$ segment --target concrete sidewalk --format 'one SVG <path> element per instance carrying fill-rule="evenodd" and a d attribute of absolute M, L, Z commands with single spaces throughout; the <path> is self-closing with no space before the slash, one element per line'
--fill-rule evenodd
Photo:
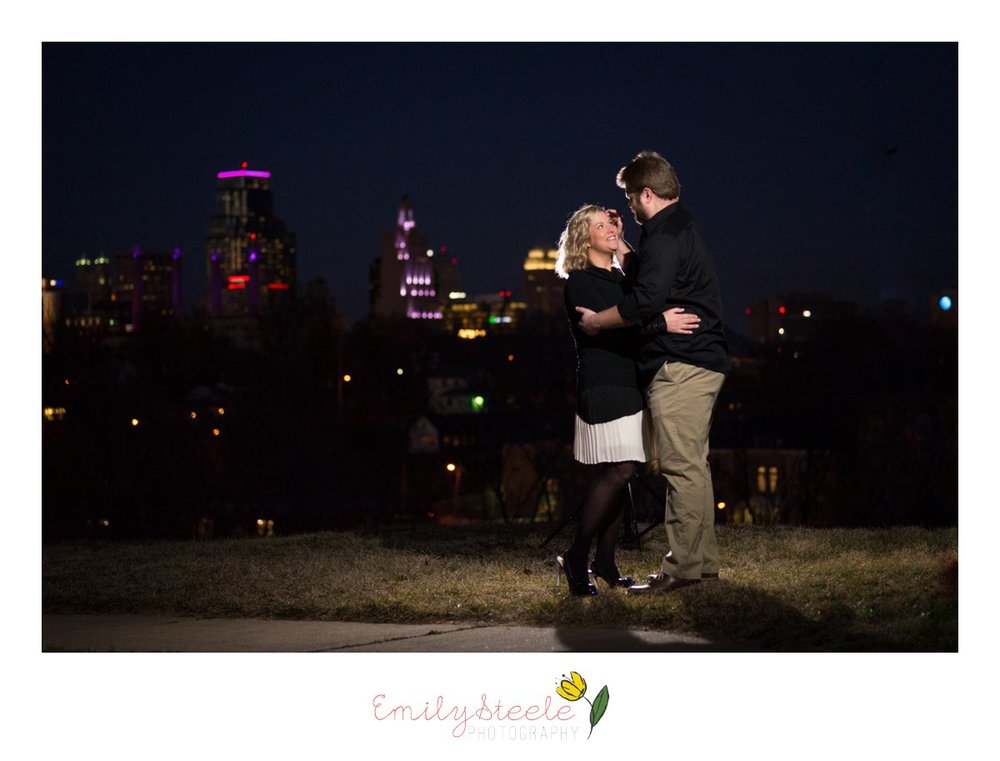
<path fill-rule="evenodd" d="M 342 622 L 242 619 L 202 619 L 161 616 L 74 614 L 42 614 L 42 650 L 78 652 L 554 652 L 558 651 L 597 652 L 733 651 L 738 648 L 690 635 L 648 630 L 566 628 L 461 624 L 425 624 L 409 625 Z"/>

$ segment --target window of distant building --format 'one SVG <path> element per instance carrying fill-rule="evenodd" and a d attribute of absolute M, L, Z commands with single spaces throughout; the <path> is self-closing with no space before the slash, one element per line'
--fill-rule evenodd
<path fill-rule="evenodd" d="M 757 489 L 759 493 L 764 494 L 768 493 L 773 494 L 777 493 L 779 474 L 779 470 L 777 466 L 759 466 L 757 469 Z"/>

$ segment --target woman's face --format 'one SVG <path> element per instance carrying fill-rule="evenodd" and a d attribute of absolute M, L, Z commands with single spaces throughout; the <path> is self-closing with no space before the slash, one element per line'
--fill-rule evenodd
<path fill-rule="evenodd" d="M 619 248 L 619 238 L 617 228 L 605 211 L 595 212 L 590 221 L 590 250 L 605 255 L 613 255 Z"/>

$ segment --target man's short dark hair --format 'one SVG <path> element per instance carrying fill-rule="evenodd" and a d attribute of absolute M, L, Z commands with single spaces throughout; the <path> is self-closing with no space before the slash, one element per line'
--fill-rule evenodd
<path fill-rule="evenodd" d="M 622 188 L 628 193 L 638 192 L 647 187 L 658 197 L 668 200 L 676 200 L 680 194 L 680 184 L 673 166 L 655 151 L 642 151 L 628 164 L 620 169 L 617 175 L 617 185 Z"/>

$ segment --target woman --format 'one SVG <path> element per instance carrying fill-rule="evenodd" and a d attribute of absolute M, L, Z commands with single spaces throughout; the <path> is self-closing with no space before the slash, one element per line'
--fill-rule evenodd
<path fill-rule="evenodd" d="M 571 215 L 560 237 L 556 273 L 566 280 L 565 305 L 577 351 L 577 412 L 574 441 L 574 458 L 584 464 L 601 466 L 579 514 L 574 544 L 556 561 L 566 575 L 571 595 L 597 595 L 596 587 L 589 580 L 588 559 L 591 544 L 596 538 L 596 551 L 589 572 L 612 587 L 634 585 L 634 580 L 621 576 L 614 560 L 624 506 L 624 490 L 640 463 L 647 460 L 642 433 L 644 400 L 638 382 L 634 358 L 641 331 L 663 330 L 662 323 L 642 330 L 630 327 L 603 331 L 593 338 L 580 331 L 578 306 L 598 311 L 617 304 L 623 295 L 631 250 L 621 237 L 622 223 L 619 213 L 594 205 L 585 205 Z M 691 333 L 700 318 L 676 308 L 663 312 L 668 332 Z"/>

